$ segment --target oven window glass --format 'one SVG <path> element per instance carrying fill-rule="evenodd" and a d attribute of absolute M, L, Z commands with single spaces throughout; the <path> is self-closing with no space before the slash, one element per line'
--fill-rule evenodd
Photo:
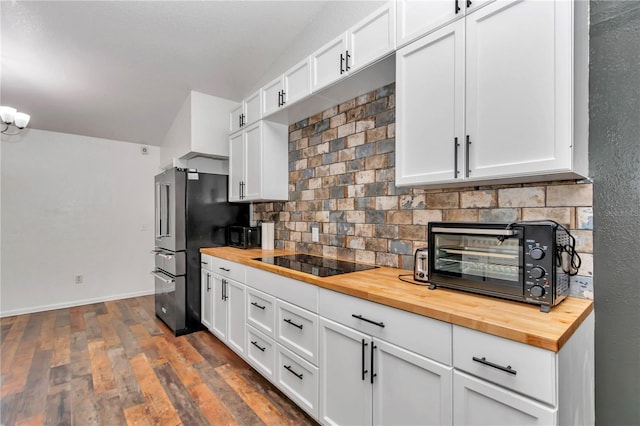
<path fill-rule="evenodd" d="M 437 271 L 449 275 L 483 281 L 493 281 L 497 280 L 518 283 L 521 279 L 520 263 L 521 251 L 518 238 L 506 238 L 500 245 L 496 236 L 453 234 L 435 234 L 434 266 Z"/>

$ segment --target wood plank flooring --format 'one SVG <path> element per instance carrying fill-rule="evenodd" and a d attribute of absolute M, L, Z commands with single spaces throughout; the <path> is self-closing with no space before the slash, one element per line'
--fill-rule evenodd
<path fill-rule="evenodd" d="M 298 408 L 291 401 L 210 333 L 203 331 L 175 338 L 163 323 L 155 317 L 153 295 L 0 319 L 0 422 L 2 426 L 27 425 L 311 425 L 316 423 Z"/>

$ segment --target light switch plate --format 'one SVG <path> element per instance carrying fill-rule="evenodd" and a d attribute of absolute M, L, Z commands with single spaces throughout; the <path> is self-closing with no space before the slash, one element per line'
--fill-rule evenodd
<path fill-rule="evenodd" d="M 317 227 L 312 227 L 312 242 L 319 242 L 319 228 Z"/>

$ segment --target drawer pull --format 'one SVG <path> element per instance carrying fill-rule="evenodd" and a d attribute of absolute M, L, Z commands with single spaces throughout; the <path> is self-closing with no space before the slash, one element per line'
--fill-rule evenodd
<path fill-rule="evenodd" d="M 303 375 L 301 372 L 300 374 L 295 372 L 291 367 L 290 365 L 284 365 L 283 367 L 286 369 L 301 380 L 303 379 Z"/>
<path fill-rule="evenodd" d="M 205 262 L 201 262 L 202 265 L 206 265 L 209 263 Z"/>
<path fill-rule="evenodd" d="M 385 326 L 383 322 L 376 322 L 372 320 L 362 317 L 362 315 L 360 315 L 352 314 L 352 317 L 356 318 L 363 321 L 373 324 L 382 328 L 386 327 Z"/>
<path fill-rule="evenodd" d="M 251 302 L 251 306 L 252 305 L 262 310 L 265 310 L 266 306 L 262 306 L 258 304 L 255 302 Z"/>
<path fill-rule="evenodd" d="M 479 358 L 474 356 L 473 358 L 472 356 L 473 361 L 480 363 L 484 365 L 492 367 L 500 370 L 510 374 L 516 375 L 517 371 L 511 368 L 510 364 L 506 367 L 487 361 L 485 357 Z"/>
<path fill-rule="evenodd" d="M 226 272 L 230 272 L 230 269 L 222 267 L 219 267 L 219 269 Z"/>
<path fill-rule="evenodd" d="M 262 347 L 258 345 L 257 341 L 251 341 L 251 344 L 258 348 L 260 351 L 264 352 L 266 348 L 267 347 Z"/>
<path fill-rule="evenodd" d="M 303 325 L 301 324 L 297 324 L 292 321 L 293 320 L 288 319 L 284 319 L 284 323 L 285 322 L 298 328 L 302 330 L 303 329 Z"/>

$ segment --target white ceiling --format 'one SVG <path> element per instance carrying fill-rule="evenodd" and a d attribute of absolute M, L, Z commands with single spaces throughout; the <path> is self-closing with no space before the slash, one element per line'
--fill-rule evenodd
<path fill-rule="evenodd" d="M 19 1 L 0 1 L 1 27 L 1 73 L 0 102 L 32 115 L 31 128 L 154 145 L 159 145 L 190 90 L 239 101 L 264 75 L 270 67 L 305 30 L 314 19 L 320 19 L 323 8 L 331 7 L 331 2 L 316 1 Z"/>

